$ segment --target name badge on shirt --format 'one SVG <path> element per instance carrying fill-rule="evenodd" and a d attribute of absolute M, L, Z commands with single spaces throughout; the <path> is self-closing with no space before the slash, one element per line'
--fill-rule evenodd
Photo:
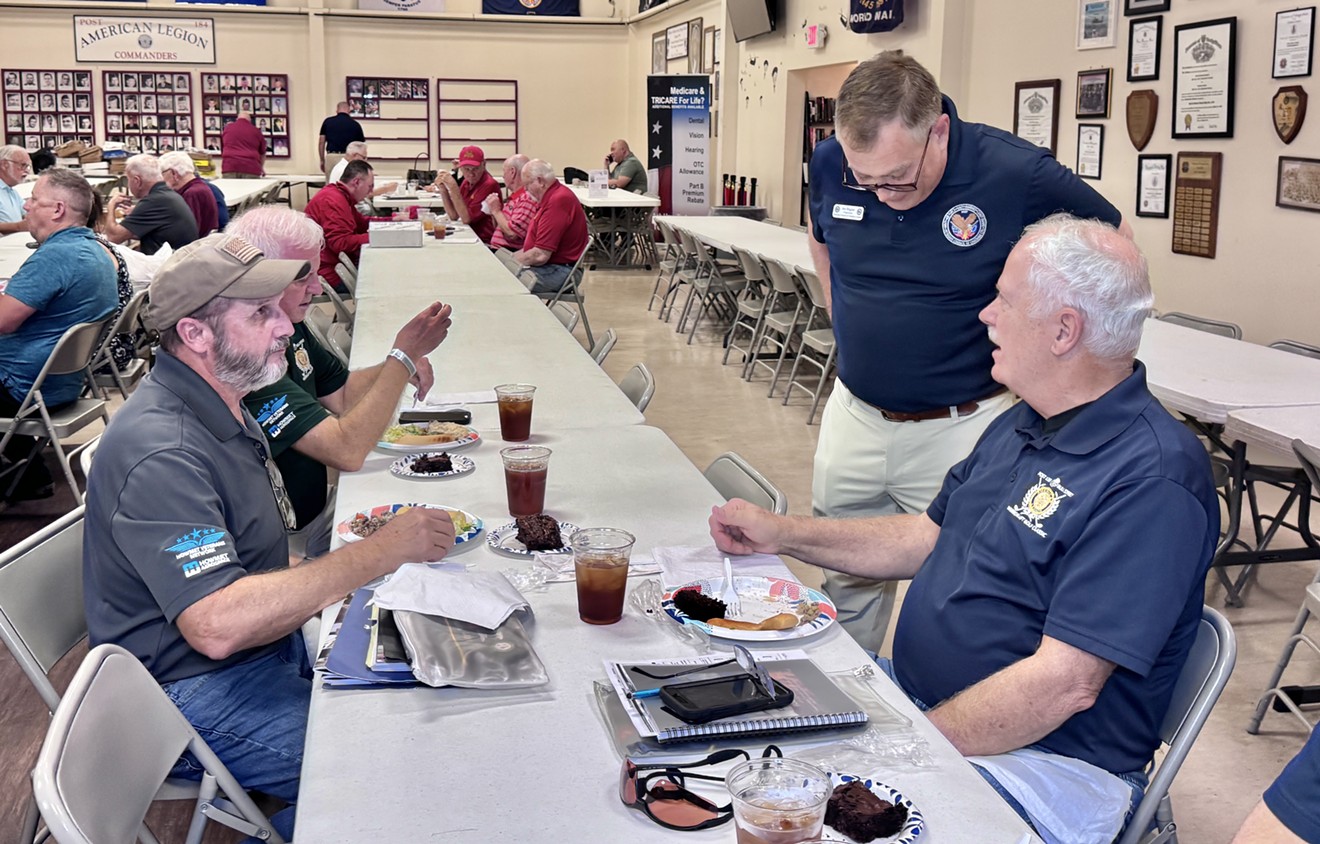
<path fill-rule="evenodd" d="M 856 221 L 862 221 L 864 214 L 864 208 L 860 206 L 847 205 L 841 204 L 834 204 L 832 215 L 836 219 L 844 219 Z"/>

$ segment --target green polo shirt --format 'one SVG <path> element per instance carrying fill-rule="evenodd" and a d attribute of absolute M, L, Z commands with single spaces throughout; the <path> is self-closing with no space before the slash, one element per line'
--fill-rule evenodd
<path fill-rule="evenodd" d="M 639 193 L 645 193 L 648 186 L 648 180 L 647 171 L 635 155 L 630 152 L 622 161 L 617 164 L 611 174 L 611 178 L 616 179 L 626 176 L 630 180 L 626 187 L 622 188 L 629 191 Z"/>

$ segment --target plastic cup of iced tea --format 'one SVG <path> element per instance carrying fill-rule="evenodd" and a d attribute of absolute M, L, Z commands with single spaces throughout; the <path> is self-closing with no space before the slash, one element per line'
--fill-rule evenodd
<path fill-rule="evenodd" d="M 569 541 L 574 560 L 577 592 L 580 619 L 586 623 L 602 625 L 617 623 L 622 616 L 630 556 L 635 540 L 632 534 L 616 528 L 584 528 L 573 533 Z"/>
<path fill-rule="evenodd" d="M 504 466 L 509 514 L 515 517 L 537 515 L 543 511 L 549 458 L 552 453 L 550 449 L 539 446 L 510 446 L 500 451 Z"/>
<path fill-rule="evenodd" d="M 494 387 L 497 398 L 502 440 L 509 442 L 523 442 L 529 439 L 532 415 L 535 386 L 526 384 L 505 384 Z"/>
<path fill-rule="evenodd" d="M 727 773 L 726 784 L 732 797 L 737 844 L 797 844 L 817 839 L 821 836 L 827 802 L 832 790 L 829 775 L 817 767 L 801 761 L 787 758 L 763 758 L 740 763 Z"/>

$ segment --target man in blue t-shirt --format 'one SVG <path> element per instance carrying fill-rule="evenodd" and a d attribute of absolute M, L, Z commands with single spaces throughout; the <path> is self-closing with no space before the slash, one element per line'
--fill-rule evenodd
<path fill-rule="evenodd" d="M 1313 730 L 1305 746 L 1288 764 L 1276 780 L 1266 791 L 1233 840 L 1232 844 L 1320 844 L 1320 731 Z"/>
<path fill-rule="evenodd" d="M 1146 388 L 1144 366 L 1134 358 L 1152 299 L 1145 260 L 1133 242 L 1104 223 L 1057 215 L 1028 227 L 1004 266 L 995 298 L 979 315 L 994 346 L 992 376 L 1023 399 L 993 421 L 970 455 L 950 470 L 936 499 L 924 513 L 853 519 L 778 517 L 738 499 L 714 510 L 710 523 L 716 543 L 725 553 L 785 553 L 829 569 L 868 577 L 913 579 L 895 635 L 892 677 L 942 732 L 1018 810 L 1052 841 L 1112 841 L 1145 782 L 1142 770 L 1160 743 L 1158 730 L 1199 625 L 1205 576 L 1218 538 L 1219 511 L 1207 454 L 1195 437 L 1164 410 Z"/>
<path fill-rule="evenodd" d="M 990 346 L 976 316 L 994 297 L 994 286 L 1016 238 L 1025 226 L 1059 211 L 1120 226 L 1120 213 L 1045 150 L 992 127 L 963 121 L 928 70 L 900 52 L 885 52 L 859 65 L 842 85 L 835 105 L 836 135 L 814 147 L 810 167 L 810 249 L 829 302 L 838 346 L 838 378 L 823 415 L 813 471 L 813 510 L 816 515 L 853 517 L 922 512 L 929 505 L 949 467 L 966 456 L 991 421 L 1012 404 L 1012 397 L 990 377 Z M 839 609 L 839 621 L 867 650 L 880 651 L 895 599 L 895 586 L 830 572 L 825 587 Z"/>
<path fill-rule="evenodd" d="M 39 177 L 25 206 L 29 231 L 40 247 L 26 260 L 0 294 L 0 416 L 15 415 L 61 336 L 73 325 L 105 319 L 117 306 L 117 272 L 115 260 L 85 225 L 92 206 L 92 190 L 82 175 L 67 169 L 49 169 Z M 16 499 L 47 497 L 53 490 L 50 472 L 39 454 L 33 456 L 12 496 Z M 83 389 L 82 373 L 48 376 L 41 391 L 46 405 L 53 408 L 74 401 Z M 11 465 L 26 460 L 35 442 L 32 437 L 14 436 L 5 447 L 5 471 L 0 490 L 6 490 L 14 478 L 7 473 Z"/>

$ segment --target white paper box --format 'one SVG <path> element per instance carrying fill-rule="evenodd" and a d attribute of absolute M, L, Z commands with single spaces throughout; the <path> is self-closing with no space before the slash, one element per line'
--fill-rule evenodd
<path fill-rule="evenodd" d="M 410 221 L 374 221 L 369 223 L 369 242 L 372 247 L 380 248 L 399 247 L 415 247 L 420 248 L 423 244 L 423 227 L 420 221 L 408 220 Z"/>

